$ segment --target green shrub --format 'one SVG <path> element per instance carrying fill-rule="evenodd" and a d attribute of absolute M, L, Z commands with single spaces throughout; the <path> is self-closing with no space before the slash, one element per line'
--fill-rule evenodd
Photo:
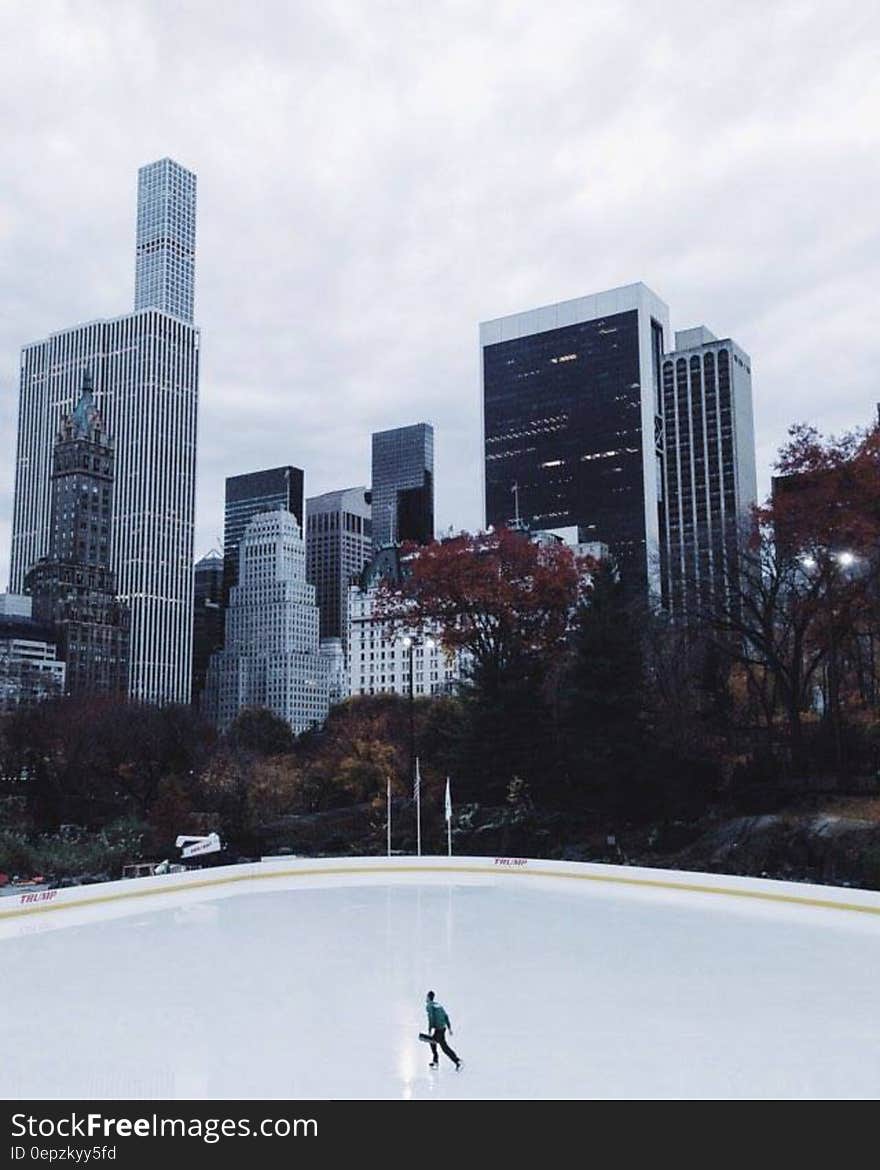
<path fill-rule="evenodd" d="M 0 832 L 0 871 L 11 877 L 15 875 L 29 875 L 35 872 L 36 858 L 36 852 L 24 833 L 5 830 Z"/>
<path fill-rule="evenodd" d="M 0 870 L 10 875 L 30 876 L 38 873 L 54 879 L 71 878 L 102 874 L 119 877 L 124 865 L 141 858 L 142 844 L 147 828 L 139 822 L 127 819 L 113 823 L 97 833 L 89 832 L 78 826 L 64 826 L 57 832 L 28 838 L 25 834 L 8 831 L 0 832 Z"/>

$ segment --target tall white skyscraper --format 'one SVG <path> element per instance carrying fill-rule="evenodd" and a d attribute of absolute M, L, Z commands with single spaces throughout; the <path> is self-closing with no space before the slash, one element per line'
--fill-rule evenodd
<path fill-rule="evenodd" d="M 135 309 L 158 308 L 191 323 L 193 318 L 196 221 L 196 175 L 169 158 L 140 167 L 138 178 L 138 203 L 136 233 L 136 270 Z"/>
<path fill-rule="evenodd" d="M 265 706 L 287 722 L 296 734 L 324 722 L 329 710 L 332 663 L 330 655 L 320 649 L 319 616 L 314 587 L 306 582 L 306 550 L 299 525 L 294 514 L 281 509 L 252 517 L 239 544 L 238 583 L 231 588 L 227 609 L 224 649 L 214 653 L 209 666 L 202 710 L 224 731 L 245 706 Z"/>
<path fill-rule="evenodd" d="M 663 417 L 665 444 L 665 507 L 661 514 L 661 558 L 663 599 L 672 612 L 681 617 L 699 614 L 733 586 L 735 599 L 740 530 L 757 501 L 757 489 L 750 357 L 732 339 L 719 339 L 704 326 L 676 332 L 674 351 L 664 355 L 662 369 Z"/>
<path fill-rule="evenodd" d="M 50 551 L 52 443 L 63 418 L 75 408 L 84 369 L 92 371 L 95 403 L 116 443 L 116 473 L 112 495 L 113 518 L 110 566 L 116 576 L 118 597 L 131 608 L 129 691 L 132 698 L 153 702 L 188 702 L 191 685 L 194 520 L 199 357 L 199 332 L 189 321 L 163 308 L 146 306 L 132 314 L 72 327 L 25 346 L 22 350 L 11 564 L 11 591 L 22 593 L 27 570 Z"/>

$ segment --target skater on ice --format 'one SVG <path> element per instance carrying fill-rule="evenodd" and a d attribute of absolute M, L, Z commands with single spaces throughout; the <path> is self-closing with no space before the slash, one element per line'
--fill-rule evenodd
<path fill-rule="evenodd" d="M 438 1045 L 455 1065 L 457 1070 L 461 1068 L 462 1063 L 458 1056 L 448 1045 L 446 1041 L 446 1030 L 452 1036 L 452 1028 L 450 1019 L 444 1007 L 435 1000 L 435 992 L 431 990 L 427 992 L 426 1007 L 428 1026 L 428 1036 L 433 1058 L 428 1067 L 435 1068 L 439 1066 Z"/>

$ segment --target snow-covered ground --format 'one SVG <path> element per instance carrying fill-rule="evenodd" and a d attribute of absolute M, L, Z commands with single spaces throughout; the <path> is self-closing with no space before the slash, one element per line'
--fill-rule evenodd
<path fill-rule="evenodd" d="M 325 1098 L 872 1097 L 880 1096 L 880 1024 L 876 1006 L 880 948 L 880 915 L 680 891 L 504 874 L 417 873 L 263 881 L 41 914 L 1 923 L 0 1097 Z M 466 1061 L 460 1074 L 442 1056 L 439 1071 L 428 1070 L 429 1050 L 416 1036 L 425 1025 L 424 996 L 431 987 L 453 1017 L 452 1045 Z"/>

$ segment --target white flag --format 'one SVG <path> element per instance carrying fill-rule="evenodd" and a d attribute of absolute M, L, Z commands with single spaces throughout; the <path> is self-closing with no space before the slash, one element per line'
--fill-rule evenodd
<path fill-rule="evenodd" d="M 445 795 L 445 818 L 447 823 L 451 822 L 452 816 L 452 807 L 449 776 L 447 780 Z"/>
<path fill-rule="evenodd" d="M 414 799 L 419 801 L 420 793 L 420 778 L 419 759 L 416 757 L 415 768 L 414 787 L 413 791 Z"/>

